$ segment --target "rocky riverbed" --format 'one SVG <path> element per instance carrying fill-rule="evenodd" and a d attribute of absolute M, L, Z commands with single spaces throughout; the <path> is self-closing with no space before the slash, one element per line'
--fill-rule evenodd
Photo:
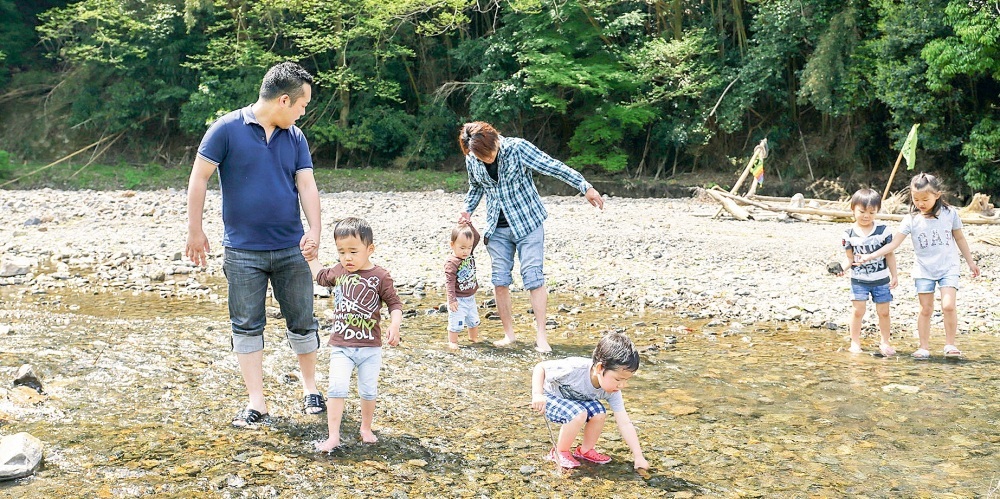
<path fill-rule="evenodd" d="M 847 280 L 826 274 L 826 262 L 840 258 L 839 235 L 845 224 L 713 219 L 717 206 L 697 199 L 608 199 L 603 213 L 576 197 L 548 197 L 546 269 L 550 287 L 550 339 L 557 355 L 587 355 L 603 330 L 625 330 L 642 350 L 643 363 L 625 398 L 653 470 L 644 476 L 632 472 L 629 452 L 610 422 L 599 444 L 615 461 L 556 475 L 541 457 L 549 447 L 546 425 L 527 409 L 530 369 L 541 357 L 526 344 L 503 350 L 482 343 L 450 354 L 444 345 L 445 315 L 432 312 L 441 302 L 442 269 L 450 227 L 461 208 L 461 196 L 441 193 L 340 193 L 323 195 L 324 228 L 339 216 L 363 216 L 375 227 L 376 262 L 392 271 L 406 305 L 402 345 L 387 351 L 375 424 L 381 443 L 370 447 L 357 442 L 357 400 L 349 401 L 344 426 L 345 446 L 332 455 L 315 454 L 310 446 L 326 432 L 324 420 L 301 413 L 294 359 L 281 341 L 280 320 L 269 319 L 264 381 L 275 423 L 259 432 L 240 432 L 227 427 L 243 398 L 234 356 L 229 352 L 224 280 L 221 275 L 221 219 L 218 192 L 210 193 L 204 216 L 213 251 L 208 268 L 197 268 L 181 257 L 187 230 L 184 192 L 69 192 L 0 190 L 0 258 L 5 276 L 0 281 L 0 437 L 28 431 L 46 444 L 45 467 L 32 477 L 0 485 L 0 495 L 112 497 L 319 497 L 364 494 L 375 497 L 515 497 L 607 496 L 622 497 L 988 496 L 1000 487 L 995 465 L 1000 391 L 994 354 L 999 321 L 998 248 L 980 240 L 1000 236 L 999 227 L 969 226 L 965 231 L 984 274 L 976 280 L 963 276 L 958 308 L 965 360 L 942 359 L 940 317 L 934 319 L 931 362 L 910 360 L 917 306 L 908 275 L 913 256 L 908 243 L 898 252 L 901 282 L 893 306 L 894 338 L 901 355 L 891 359 L 846 354 Z M 525 294 L 515 287 L 515 317 L 519 336 L 530 339 L 531 321 Z M 9 383 L 22 364 L 33 364 L 46 393 Z M 479 253 L 483 300 L 489 299 L 489 256 Z M 327 230 L 320 257 L 331 264 L 336 256 Z M 865 350 L 876 351 L 877 335 L 867 319 Z M 486 339 L 501 337 L 498 321 L 484 322 Z M 317 311 L 322 324 L 330 299 L 317 297 Z"/>
<path fill-rule="evenodd" d="M 546 271 L 551 292 L 581 293 L 629 309 L 659 308 L 692 318 L 747 323 L 786 321 L 817 327 L 844 328 L 849 307 L 846 280 L 827 275 L 826 263 L 840 258 L 839 237 L 846 224 L 786 222 L 761 214 L 756 221 L 736 222 L 726 217 L 712 218 L 718 206 L 695 199 L 608 199 L 604 211 L 596 210 L 578 197 L 549 197 L 546 202 L 551 216 L 546 224 Z M 208 268 L 199 270 L 182 256 L 186 233 L 186 198 L 183 191 L 113 192 L 3 191 L 0 200 L 0 258 L 28 263 L 29 274 L 0 278 L 0 284 L 25 284 L 43 289 L 52 286 L 99 290 L 129 290 L 155 292 L 163 296 L 203 296 L 220 299 L 201 282 L 221 273 L 221 218 L 218 191 L 209 192 L 204 222 L 213 250 Z M 389 269 L 402 288 L 440 288 L 449 231 L 462 206 L 462 196 L 442 193 L 341 193 L 322 195 L 324 227 L 328 228 L 335 219 L 347 216 L 364 216 L 374 228 L 377 248 L 374 261 Z M 1000 226 L 968 226 L 964 230 L 984 275 L 976 280 L 964 275 L 958 300 L 961 333 L 994 333 L 1000 331 L 1000 284 L 993 269 L 1000 268 L 1000 248 L 981 241 L 1000 236 Z M 912 266 L 912 251 L 908 242 L 898 251 L 900 286 L 894 291 L 893 326 L 895 331 L 913 331 L 917 307 L 909 273 Z M 335 249 L 327 233 L 320 254 L 325 263 L 335 263 Z M 489 283 L 489 258 L 483 250 L 479 257 L 481 282 Z M 485 209 L 479 209 L 473 220 L 482 226 Z"/>

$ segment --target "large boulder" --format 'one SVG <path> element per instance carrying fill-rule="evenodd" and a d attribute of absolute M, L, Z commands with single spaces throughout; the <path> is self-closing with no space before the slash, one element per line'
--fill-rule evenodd
<path fill-rule="evenodd" d="M 30 434 L 22 432 L 17 434 L 4 437 L 0 440 L 0 481 L 12 480 L 28 476 L 34 473 L 41 463 L 43 455 L 43 446 L 41 441 Z"/>
<path fill-rule="evenodd" d="M 37 263 L 31 259 L 19 257 L 5 257 L 0 262 L 0 277 L 9 277 L 25 275 L 29 273 L 31 267 Z"/>

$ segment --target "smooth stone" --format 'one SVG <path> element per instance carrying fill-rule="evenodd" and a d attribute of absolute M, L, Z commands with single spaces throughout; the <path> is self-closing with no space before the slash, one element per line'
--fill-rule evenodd
<path fill-rule="evenodd" d="M 30 271 L 31 266 L 35 264 L 33 260 L 21 257 L 6 257 L 0 264 L 0 277 L 11 277 L 27 275 Z"/>
<path fill-rule="evenodd" d="M 12 480 L 32 475 L 41 462 L 43 455 L 43 446 L 41 441 L 30 434 L 22 432 L 0 439 L 0 481 Z"/>

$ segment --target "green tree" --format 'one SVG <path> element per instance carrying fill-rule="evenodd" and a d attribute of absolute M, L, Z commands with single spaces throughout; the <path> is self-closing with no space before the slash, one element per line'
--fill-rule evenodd
<path fill-rule="evenodd" d="M 922 49 L 921 55 L 928 65 L 927 72 L 928 87 L 936 95 L 962 95 L 961 108 L 974 124 L 968 132 L 959 135 L 966 138 L 961 147 L 961 154 L 966 161 L 960 172 L 970 188 L 979 190 L 1000 188 L 1000 100 L 1000 12 L 993 3 L 980 2 L 951 1 L 945 9 L 945 23 L 952 28 L 953 34 L 929 41 Z"/>
<path fill-rule="evenodd" d="M 184 27 L 180 1 L 146 1 L 84 0 L 68 6 L 49 10 L 40 15 L 39 34 L 42 42 L 63 66 L 64 77 L 52 99 L 70 106 L 72 125 L 93 129 L 104 135 L 149 127 L 166 133 L 173 128 L 171 123 L 183 102 L 187 100 L 193 81 L 193 73 L 181 65 L 186 54 L 199 52 L 201 44 L 199 37 L 182 36 Z"/>

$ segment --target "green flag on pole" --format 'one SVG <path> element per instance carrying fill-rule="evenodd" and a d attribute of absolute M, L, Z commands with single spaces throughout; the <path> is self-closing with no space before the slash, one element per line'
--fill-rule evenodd
<path fill-rule="evenodd" d="M 916 149 L 918 140 L 918 136 L 917 131 L 920 124 L 914 124 L 911 129 L 902 147 L 902 154 L 908 165 L 907 169 L 912 170 L 915 166 Z"/>

